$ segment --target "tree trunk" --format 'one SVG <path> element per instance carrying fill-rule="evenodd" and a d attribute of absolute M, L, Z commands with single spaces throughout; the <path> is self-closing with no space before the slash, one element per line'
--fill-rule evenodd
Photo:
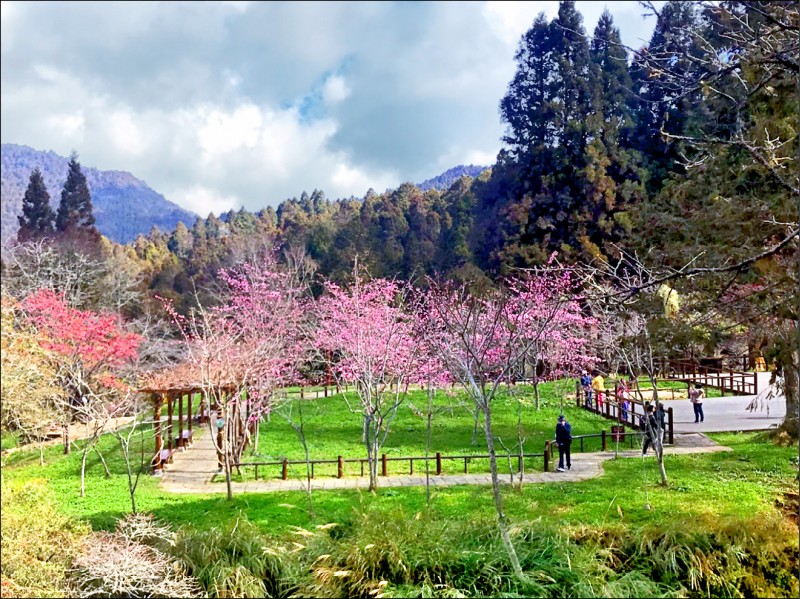
<path fill-rule="evenodd" d="M 88 443 L 83 449 L 81 465 L 80 488 L 79 496 L 84 498 L 85 492 L 85 474 L 86 462 L 88 451 Z"/>
<path fill-rule="evenodd" d="M 540 409 L 540 399 L 539 386 L 538 388 L 539 382 L 538 377 L 534 374 L 534 381 L 533 381 L 535 401 L 535 408 L 538 412 Z"/>
<path fill-rule="evenodd" d="M 105 474 L 105 478 L 111 478 L 111 474 L 105 459 L 101 452 L 98 450 L 96 445 L 95 444 L 93 448 L 95 452 L 99 457 L 104 468 Z"/>
<path fill-rule="evenodd" d="M 69 454 L 71 449 L 71 443 L 69 433 L 69 425 L 67 424 L 63 426 L 64 451 L 65 455 Z"/>
<path fill-rule="evenodd" d="M 431 498 L 430 487 L 429 461 L 430 445 L 431 440 L 432 416 L 433 404 L 432 400 L 433 394 L 433 388 L 429 386 L 428 393 L 428 406 L 426 424 L 426 438 L 425 459 L 426 481 L 426 506 L 430 509 L 430 502 Z"/>
<path fill-rule="evenodd" d="M 515 574 L 521 580 L 525 578 L 517 555 L 509 534 L 506 517 L 504 512 L 503 507 L 497 468 L 497 463 L 491 426 L 491 417 L 489 404 L 484 400 L 483 410 L 484 418 L 484 429 L 488 451 L 490 458 L 490 468 L 492 483 L 492 488 L 498 521 L 498 526 L 502 541 L 505 547 Z"/>
<path fill-rule="evenodd" d="M 656 419 L 658 427 L 654 432 L 655 440 L 653 444 L 656 455 L 661 481 L 661 486 L 668 486 L 668 480 L 664 462 L 664 454 L 662 438 L 662 433 L 659 419 Z M 650 376 L 651 382 L 653 389 L 653 404 L 658 411 L 659 403 L 657 385 L 657 380 L 654 376 Z M 649 419 L 646 414 L 646 429 L 649 428 Z"/>
<path fill-rule="evenodd" d="M 797 345 L 792 345 L 788 362 L 783 369 L 784 383 L 784 392 L 786 404 L 786 415 L 780 429 L 796 439 L 800 434 L 800 350 Z M 797 339 L 797 334 L 790 336 L 790 340 L 794 341 L 800 344 L 800 339 Z M 795 326 L 794 331 L 798 331 Z"/>
<path fill-rule="evenodd" d="M 228 430 L 223 430 L 222 438 L 223 442 L 222 452 L 223 456 L 225 476 L 226 483 L 227 497 L 228 500 L 233 500 L 231 473 L 230 453 L 229 450 L 230 444 L 228 441 Z M 227 418 L 225 423 L 223 426 L 224 429 L 228 429 L 229 425 Z"/>
<path fill-rule="evenodd" d="M 477 444 L 477 437 L 479 425 L 479 419 L 480 411 L 476 407 L 474 414 L 474 421 L 473 432 L 471 441 L 471 445 L 474 446 Z"/>
<path fill-rule="evenodd" d="M 367 453 L 369 478 L 369 490 L 374 492 L 377 488 L 377 456 L 373 454 L 372 430 L 370 418 L 365 415 L 364 422 L 364 429 L 363 431 Z"/>

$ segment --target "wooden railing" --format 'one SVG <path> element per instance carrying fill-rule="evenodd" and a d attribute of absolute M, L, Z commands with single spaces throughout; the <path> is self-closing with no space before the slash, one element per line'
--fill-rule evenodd
<path fill-rule="evenodd" d="M 696 360 L 668 360 L 664 375 L 673 380 L 678 380 L 690 383 L 699 383 L 705 386 L 716 388 L 721 390 L 723 394 L 727 391 L 737 395 L 756 395 L 758 391 L 757 373 L 715 367 Z"/>
<path fill-rule="evenodd" d="M 365 475 L 365 469 L 369 462 L 367 458 L 347 458 L 338 455 L 336 459 L 292 460 L 252 461 L 233 464 L 233 468 L 254 467 L 255 480 L 259 480 L 259 468 L 280 466 L 280 480 L 288 480 L 290 466 L 309 466 L 311 478 L 316 478 L 316 466 L 337 464 L 336 478 L 345 478 L 345 464 L 359 464 L 361 477 Z M 432 474 L 439 475 L 443 474 L 443 462 L 448 461 L 463 461 L 463 473 L 468 474 L 471 460 L 490 459 L 490 454 L 444 455 L 440 451 L 428 456 L 389 456 L 384 453 L 379 459 L 380 476 L 388 476 L 388 462 L 408 462 L 408 475 L 414 475 L 415 463 L 428 461 L 434 464 Z M 522 471 L 524 459 L 543 458 L 543 471 L 549 472 L 555 445 L 555 441 L 546 441 L 543 453 L 496 454 L 497 460 L 508 459 L 517 460 L 517 472 Z M 614 440 L 613 436 L 604 430 L 599 433 L 573 436 L 572 447 L 580 446 L 580 452 L 584 452 L 584 444 L 587 439 L 601 439 L 601 451 L 607 451 L 608 439 Z M 628 434 L 631 449 L 634 445 L 634 440 L 639 434 Z"/>
<path fill-rule="evenodd" d="M 577 407 L 586 409 L 604 417 L 611 419 L 635 429 L 641 429 L 646 410 L 645 404 L 651 402 L 644 402 L 634 397 L 636 390 L 629 390 L 630 396 L 628 400 L 630 406 L 627 410 L 623 407 L 622 402 L 617 396 L 615 390 L 608 390 L 603 393 L 602 405 L 597 401 L 596 392 L 592 391 L 591 405 L 587 401 L 585 392 L 581 384 L 576 382 L 576 403 Z M 672 407 L 665 409 L 666 444 L 674 444 L 674 416 Z"/>

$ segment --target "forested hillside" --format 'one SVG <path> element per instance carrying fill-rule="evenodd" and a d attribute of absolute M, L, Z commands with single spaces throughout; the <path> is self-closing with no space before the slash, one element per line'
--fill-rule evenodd
<path fill-rule="evenodd" d="M 120 243 L 130 243 L 138 234 L 148 232 L 154 226 L 166 231 L 173 230 L 179 221 L 191 225 L 197 216 L 168 201 L 163 196 L 129 173 L 120 171 L 103 171 L 93 168 L 84 168 L 85 173 L 91 194 L 98 230 L 111 240 Z M 2 237 L 3 241 L 14 236 L 18 228 L 17 216 L 21 214 L 22 200 L 32 171 L 37 167 L 41 170 L 50 198 L 52 209 L 57 209 L 63 184 L 66 179 L 68 159 L 51 151 L 45 152 L 14 144 L 2 144 L 0 151 L 2 158 L 2 175 L 0 182 L 2 205 Z"/>

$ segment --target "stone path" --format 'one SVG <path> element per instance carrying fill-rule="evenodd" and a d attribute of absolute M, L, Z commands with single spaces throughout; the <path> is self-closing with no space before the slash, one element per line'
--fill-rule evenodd
<path fill-rule="evenodd" d="M 93 429 L 93 423 L 91 421 L 87 423 L 73 423 L 69 425 L 69 435 L 71 443 L 91 437 Z M 133 417 L 126 416 L 124 417 L 111 418 L 106 424 L 103 430 L 105 432 L 113 431 L 127 426 L 133 421 Z M 40 446 L 40 442 L 32 442 L 26 444 L 4 450 L 1 455 L 5 456 L 20 451 L 25 451 L 36 448 Z M 63 443 L 63 436 L 59 434 L 41 444 L 46 447 Z"/>
<path fill-rule="evenodd" d="M 195 494 L 226 493 L 225 482 L 210 482 L 217 471 L 216 453 L 210 436 L 206 430 L 195 432 L 195 442 L 192 448 L 174 453 L 174 461 L 163 474 L 161 485 L 164 490 L 174 493 Z M 534 471 L 526 473 L 523 479 L 525 483 L 577 482 L 597 477 L 603 474 L 603 462 L 614 458 L 614 450 L 603 453 L 573 453 L 572 469 L 563 473 Z M 703 434 L 691 433 L 684 435 L 678 435 L 674 446 L 665 449 L 666 455 L 731 451 L 728 447 L 720 446 Z M 234 494 L 247 493 L 259 493 L 306 490 L 306 480 L 284 480 L 232 482 Z M 491 485 L 491 476 L 487 473 L 478 474 L 430 476 L 430 486 L 441 487 L 461 485 Z M 311 482 L 313 490 L 328 489 L 368 489 L 369 477 L 314 478 Z M 379 484 L 380 488 L 422 486 L 426 484 L 425 475 L 380 477 Z M 618 456 L 628 458 L 642 457 L 639 449 L 620 451 Z M 510 478 L 507 474 L 501 476 L 501 481 L 508 483 Z M 653 452 L 648 452 L 648 459 L 653 459 Z"/>

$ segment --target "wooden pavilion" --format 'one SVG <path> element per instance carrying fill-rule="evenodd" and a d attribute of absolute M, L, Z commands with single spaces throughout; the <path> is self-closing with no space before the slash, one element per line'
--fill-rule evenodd
<path fill-rule="evenodd" d="M 153 429 L 155 437 L 155 449 L 151 463 L 154 472 L 162 470 L 166 464 L 172 463 L 172 455 L 176 449 L 185 449 L 191 446 L 194 433 L 193 423 L 206 424 L 210 416 L 206 406 L 213 412 L 219 413 L 219 397 L 239 393 L 243 387 L 242 382 L 234 382 L 236 377 L 228 376 L 223 378 L 220 371 L 212 378 L 223 382 L 204 385 L 201 373 L 196 365 L 186 362 L 176 366 L 155 372 L 146 377 L 137 392 L 147 396 L 153 408 Z M 193 398 L 199 394 L 201 398 L 200 406 L 196 414 L 194 413 Z M 222 431 L 218 430 L 217 447 L 222 446 Z M 165 405 L 167 409 L 166 426 L 162 421 L 162 413 Z M 213 389 L 212 398 L 203 397 L 209 390 Z M 218 452 L 218 462 L 222 465 L 222 455 Z M 166 445 L 164 441 L 164 433 L 167 437 Z"/>

